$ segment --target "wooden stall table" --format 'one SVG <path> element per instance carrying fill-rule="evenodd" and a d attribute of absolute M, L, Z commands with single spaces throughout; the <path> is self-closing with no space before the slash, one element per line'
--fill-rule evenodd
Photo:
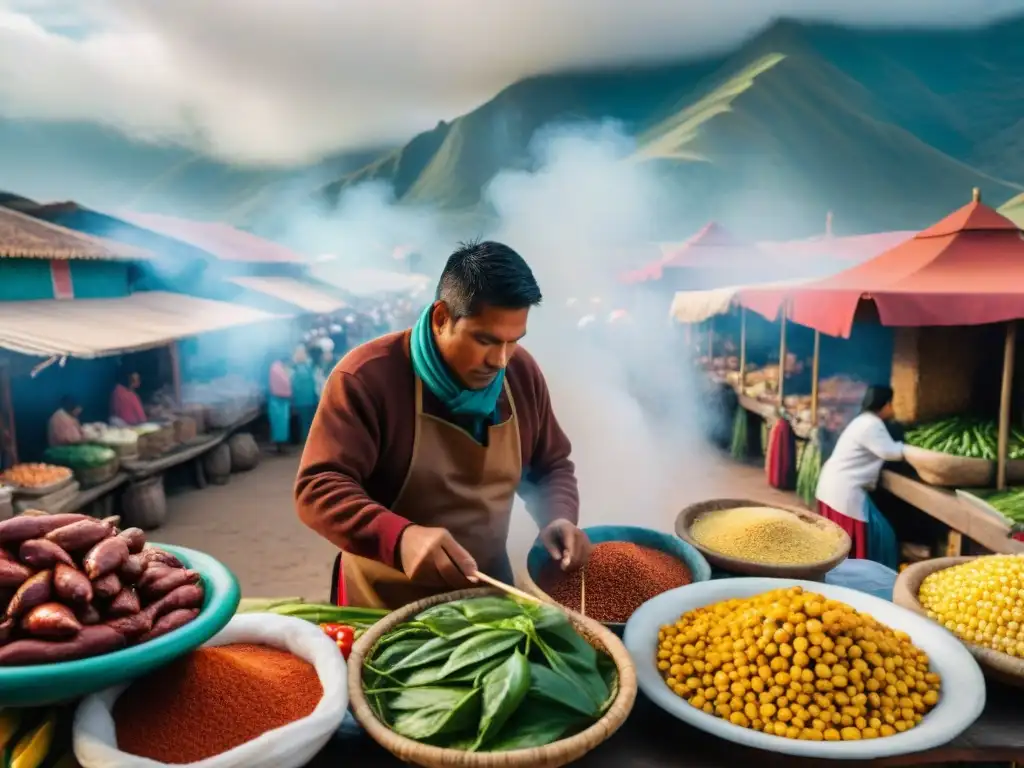
<path fill-rule="evenodd" d="M 892 470 L 882 470 L 879 482 L 879 487 L 991 551 L 1000 554 L 1024 553 L 1024 543 L 1011 539 L 1007 525 L 962 501 L 952 491 L 928 485 L 916 479 Z"/>
<path fill-rule="evenodd" d="M 659 709 L 640 693 L 633 711 L 621 729 L 607 741 L 572 765 L 588 768 L 732 768 L 742 765 L 778 766 L 782 768 L 818 768 L 831 762 L 834 766 L 901 766 L 952 763 L 1008 763 L 1024 759 L 1024 698 L 1019 690 L 989 683 L 986 707 L 980 718 L 963 734 L 941 748 L 912 755 L 867 762 L 799 758 L 739 746 L 690 727 Z M 364 734 L 348 738 L 336 738 L 309 764 L 309 768 L 328 768 L 344 763 L 389 768 L 407 765 L 379 746 Z"/>

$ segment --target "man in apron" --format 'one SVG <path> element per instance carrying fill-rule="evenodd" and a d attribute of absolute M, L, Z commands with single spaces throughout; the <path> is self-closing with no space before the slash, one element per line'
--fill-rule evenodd
<path fill-rule="evenodd" d="M 335 565 L 333 596 L 338 604 L 394 609 L 427 596 L 469 586 L 477 570 L 509 584 L 514 577 L 505 547 L 516 491 L 523 495 L 549 552 L 565 571 L 582 567 L 589 556 L 590 542 L 577 526 L 579 501 L 570 443 L 554 416 L 546 383 L 536 361 L 517 345 L 526 332 L 529 310 L 541 302 L 541 292 L 528 265 L 515 251 L 500 243 L 486 242 L 461 247 L 450 256 L 439 282 L 435 301 L 425 309 L 412 329 L 383 336 L 351 350 L 330 374 L 305 447 L 295 488 L 299 518 L 343 552 Z"/>

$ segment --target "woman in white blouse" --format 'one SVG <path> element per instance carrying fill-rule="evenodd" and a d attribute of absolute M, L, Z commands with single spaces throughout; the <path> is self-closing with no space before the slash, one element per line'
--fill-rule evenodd
<path fill-rule="evenodd" d="M 865 559 L 881 559 L 870 552 L 869 538 L 876 539 L 869 527 L 874 525 L 884 528 L 888 539 L 894 540 L 891 530 L 869 497 L 869 492 L 875 489 L 883 465 L 887 462 L 904 460 L 904 445 L 891 437 L 884 421 L 893 417 L 893 390 L 886 386 L 872 386 L 866 390 L 861 413 L 853 419 L 841 434 L 830 457 L 822 467 L 816 491 L 818 512 L 839 525 L 850 535 L 852 542 L 850 557 Z M 896 543 L 892 540 L 884 549 L 892 551 Z M 883 560 L 892 560 L 891 556 L 886 556 Z"/>

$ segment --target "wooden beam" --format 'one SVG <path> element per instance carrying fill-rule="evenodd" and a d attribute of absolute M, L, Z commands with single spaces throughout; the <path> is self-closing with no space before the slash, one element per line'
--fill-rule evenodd
<path fill-rule="evenodd" d="M 168 347 L 170 357 L 172 381 L 175 402 L 179 408 L 182 404 L 182 382 L 181 371 L 180 348 L 178 341 L 174 341 Z"/>
<path fill-rule="evenodd" d="M 740 325 L 739 376 L 739 389 L 741 393 L 745 393 L 746 370 L 747 366 L 746 359 L 746 311 L 744 306 L 739 308 L 740 314 Z"/>
<path fill-rule="evenodd" d="M 998 424 L 997 483 L 997 489 L 1003 490 L 1006 486 L 1006 481 L 1013 380 L 1017 327 L 1016 321 L 1009 321 L 1006 329 Z"/>
<path fill-rule="evenodd" d="M 779 365 L 778 383 L 777 385 L 780 410 L 783 407 L 783 403 L 785 391 L 786 364 L 787 350 L 787 305 L 784 303 L 780 311 L 781 319 Z"/>
<path fill-rule="evenodd" d="M 811 400 L 811 425 L 813 429 L 818 426 L 819 415 L 819 385 L 820 363 L 820 332 L 815 329 L 812 365 Z"/>

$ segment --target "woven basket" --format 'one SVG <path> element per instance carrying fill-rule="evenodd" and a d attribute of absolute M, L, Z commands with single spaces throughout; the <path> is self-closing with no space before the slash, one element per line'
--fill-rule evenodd
<path fill-rule="evenodd" d="M 987 459 L 958 457 L 913 446 L 904 446 L 904 459 L 918 474 L 922 481 L 930 485 L 942 487 L 990 487 L 994 483 L 996 472 L 996 462 Z"/>
<path fill-rule="evenodd" d="M 637 691 L 636 671 L 633 662 L 621 641 L 600 624 L 575 613 L 567 612 L 577 631 L 594 647 L 607 653 L 615 663 L 618 674 L 618 693 L 605 715 L 590 727 L 572 736 L 542 747 L 504 752 L 478 753 L 430 746 L 396 734 L 376 718 L 363 693 L 363 665 L 365 657 L 383 635 L 427 608 L 437 604 L 468 598 L 504 594 L 496 589 L 485 588 L 459 591 L 435 596 L 410 604 L 389 614 L 370 628 L 353 647 L 348 662 L 350 706 L 356 719 L 375 741 L 401 760 L 426 768 L 558 768 L 579 759 L 610 737 L 625 721 L 633 707 Z"/>
<path fill-rule="evenodd" d="M 102 466 L 83 468 L 75 468 L 74 473 L 82 489 L 98 486 L 108 481 L 117 475 L 119 467 L 119 461 L 116 457 Z"/>
<path fill-rule="evenodd" d="M 819 580 L 846 559 L 851 547 L 851 539 L 839 526 L 817 514 L 801 508 L 748 499 L 716 499 L 690 505 L 682 510 L 676 518 L 675 531 L 678 536 L 701 552 L 711 565 L 733 574 L 768 577 Z M 707 548 L 697 542 L 690 533 L 691 527 L 698 518 L 709 512 L 745 507 L 766 507 L 791 513 L 802 520 L 822 528 L 834 530 L 839 540 L 835 554 L 829 558 L 815 563 L 795 565 L 768 564 L 738 559 Z"/>
<path fill-rule="evenodd" d="M 927 612 L 918 600 L 918 594 L 923 580 L 929 575 L 943 569 L 974 560 L 975 556 L 964 556 L 931 559 L 914 564 L 905 569 L 897 578 L 893 592 L 893 603 L 927 617 Z M 986 676 L 1011 686 L 1024 688 L 1024 660 L 995 650 L 964 642 L 965 646 L 978 662 Z"/>

